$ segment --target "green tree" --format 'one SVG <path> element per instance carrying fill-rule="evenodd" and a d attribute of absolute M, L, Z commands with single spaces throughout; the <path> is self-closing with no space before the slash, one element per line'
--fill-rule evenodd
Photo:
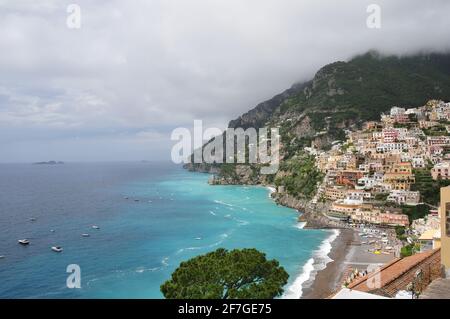
<path fill-rule="evenodd" d="M 170 280 L 161 285 L 161 291 L 166 298 L 171 299 L 270 299 L 279 296 L 283 293 L 283 287 L 287 282 L 289 276 L 277 260 L 267 260 L 265 254 L 255 249 L 237 249 L 229 251 L 221 248 L 215 251 L 191 259 L 182 263 L 173 273 Z"/>

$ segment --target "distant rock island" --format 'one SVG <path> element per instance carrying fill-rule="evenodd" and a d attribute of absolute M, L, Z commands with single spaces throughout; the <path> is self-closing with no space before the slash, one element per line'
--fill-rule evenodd
<path fill-rule="evenodd" d="M 47 161 L 45 162 L 38 162 L 32 163 L 35 165 L 60 165 L 65 163 L 61 161 Z"/>

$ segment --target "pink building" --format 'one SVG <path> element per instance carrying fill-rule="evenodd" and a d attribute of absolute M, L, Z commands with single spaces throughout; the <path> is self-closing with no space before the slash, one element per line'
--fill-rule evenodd
<path fill-rule="evenodd" d="M 391 225 L 400 226 L 405 226 L 405 227 L 409 225 L 409 220 L 407 215 L 403 214 L 387 212 L 383 212 L 385 213 L 381 213 L 379 217 L 380 219 L 381 224 Z"/>
<path fill-rule="evenodd" d="M 383 130 L 383 141 L 386 143 L 391 143 L 398 139 L 399 133 L 396 129 L 394 129 L 390 128 L 392 129 L 387 129 Z"/>

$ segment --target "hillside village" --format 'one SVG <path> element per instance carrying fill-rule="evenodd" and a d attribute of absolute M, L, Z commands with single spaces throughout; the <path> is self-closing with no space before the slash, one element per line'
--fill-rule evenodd
<path fill-rule="evenodd" d="M 431 99 L 425 106 L 413 108 L 392 107 L 388 114 L 382 114 L 380 121 L 365 122 L 361 130 L 353 131 L 346 131 L 346 141 L 335 141 L 329 151 L 319 150 L 314 144 L 305 150 L 316 158 L 316 166 L 325 176 L 318 187 L 318 191 L 312 201 L 329 203 L 326 216 L 331 219 L 342 221 L 351 226 L 364 224 L 396 227 L 400 236 L 413 246 L 416 242 L 421 244 L 419 249 L 436 246 L 439 239 L 439 220 L 437 214 L 440 187 L 450 185 L 450 103 Z"/>

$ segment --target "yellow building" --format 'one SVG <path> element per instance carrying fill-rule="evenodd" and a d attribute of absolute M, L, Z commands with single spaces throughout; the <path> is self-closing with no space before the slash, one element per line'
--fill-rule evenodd
<path fill-rule="evenodd" d="M 410 190 L 410 186 L 415 182 L 415 177 L 412 171 L 412 167 L 411 163 L 407 162 L 393 164 L 391 169 L 384 175 L 383 179 L 385 183 L 390 185 L 392 190 Z"/>
<path fill-rule="evenodd" d="M 445 267 L 448 275 L 450 272 L 450 187 L 443 187 L 440 191 L 440 210 L 439 210 L 441 221 L 441 262 Z"/>
<path fill-rule="evenodd" d="M 432 249 L 436 249 L 441 247 L 441 230 L 439 229 L 430 229 L 426 231 L 418 238 L 418 239 L 421 246 L 421 251 L 426 251 Z"/>

